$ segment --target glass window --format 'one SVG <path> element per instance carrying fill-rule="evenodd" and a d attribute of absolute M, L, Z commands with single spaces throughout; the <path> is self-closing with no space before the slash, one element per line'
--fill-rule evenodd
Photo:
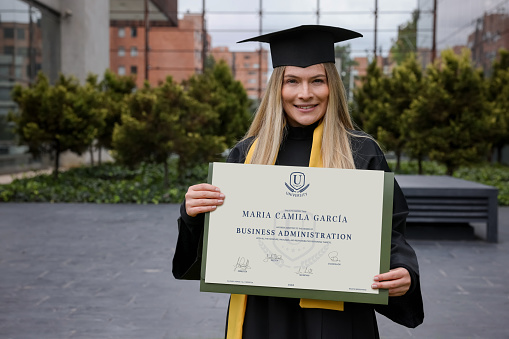
<path fill-rule="evenodd" d="M 3 54 L 8 55 L 13 55 L 14 53 L 14 46 L 4 46 L 3 53 Z"/>
<path fill-rule="evenodd" d="M 17 28 L 17 39 L 20 40 L 25 40 L 25 29 L 21 28 Z"/>
<path fill-rule="evenodd" d="M 136 37 L 137 35 L 137 28 L 135 27 L 131 27 L 131 37 Z"/>
<path fill-rule="evenodd" d="M 118 49 L 118 56 L 121 57 L 125 56 L 125 50 L 123 46 L 120 46 Z"/>
<path fill-rule="evenodd" d="M 0 100 L 7 101 L 9 101 L 10 100 L 10 96 L 12 88 L 0 87 Z"/>
<path fill-rule="evenodd" d="M 4 28 L 3 30 L 3 34 L 5 39 L 14 39 L 14 29 L 12 28 Z"/>
<path fill-rule="evenodd" d="M 118 28 L 118 37 L 125 37 L 125 28 L 121 27 L 122 28 Z"/>
<path fill-rule="evenodd" d="M 130 55 L 133 57 L 137 56 L 138 54 L 138 52 L 137 47 L 133 47 L 135 46 L 131 47 L 130 51 Z"/>
<path fill-rule="evenodd" d="M 28 47 L 18 47 L 17 50 L 17 55 L 27 57 L 28 55 Z"/>
<path fill-rule="evenodd" d="M 137 66 L 131 66 L 131 74 L 137 74 Z"/>
<path fill-rule="evenodd" d="M 125 75 L 126 71 L 124 66 L 119 66 L 118 69 L 118 75 Z"/>

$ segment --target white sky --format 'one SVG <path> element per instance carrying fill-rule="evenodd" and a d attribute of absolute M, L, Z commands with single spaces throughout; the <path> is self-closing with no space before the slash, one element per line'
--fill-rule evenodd
<path fill-rule="evenodd" d="M 374 16 L 375 0 L 262 0 L 262 9 L 263 13 L 262 22 L 263 33 L 267 33 L 304 24 L 317 24 L 317 18 L 316 13 L 319 2 L 320 12 L 320 24 L 326 25 L 337 26 L 360 32 L 365 37 L 349 41 L 354 55 L 366 55 L 367 50 L 372 51 L 374 47 Z M 256 43 L 235 44 L 237 41 L 258 35 L 259 29 L 259 12 L 260 0 L 245 1 L 241 0 L 205 0 L 207 28 L 212 38 L 212 47 L 227 46 L 232 50 L 254 50 L 260 45 Z M 378 48 L 382 47 L 384 56 L 391 46 L 391 39 L 396 39 L 398 26 L 405 23 L 411 19 L 411 12 L 417 8 L 417 0 L 378 0 Z M 178 9 L 180 13 L 188 11 L 192 13 L 201 13 L 203 0 L 179 0 Z M 243 14 L 237 12 L 253 12 Z"/>

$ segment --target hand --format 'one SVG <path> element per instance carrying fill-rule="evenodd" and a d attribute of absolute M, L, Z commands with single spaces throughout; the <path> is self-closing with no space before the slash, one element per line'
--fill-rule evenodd
<path fill-rule="evenodd" d="M 411 285 L 411 278 L 409 273 L 407 269 L 400 267 L 390 270 L 389 272 L 377 275 L 374 277 L 375 283 L 371 285 L 373 289 L 389 289 L 389 296 L 401 296 L 405 294 L 409 289 Z"/>
<path fill-rule="evenodd" d="M 194 217 L 201 213 L 209 212 L 215 210 L 217 206 L 222 205 L 224 201 L 225 195 L 221 193 L 219 188 L 212 185 L 203 183 L 189 187 L 189 188 L 185 196 L 185 204 L 186 212 L 189 216 Z"/>

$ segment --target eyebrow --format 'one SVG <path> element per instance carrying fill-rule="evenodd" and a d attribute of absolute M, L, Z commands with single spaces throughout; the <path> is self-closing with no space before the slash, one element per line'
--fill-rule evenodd
<path fill-rule="evenodd" d="M 319 74 L 309 77 L 312 79 L 319 78 L 323 77 L 326 78 L 326 75 L 324 74 Z M 290 77 L 291 78 L 302 78 L 296 75 L 290 74 L 286 74 L 288 75 L 284 75 L 284 78 Z"/>

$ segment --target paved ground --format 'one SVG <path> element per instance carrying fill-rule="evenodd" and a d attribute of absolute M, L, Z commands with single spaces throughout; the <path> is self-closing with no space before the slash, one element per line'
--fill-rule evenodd
<path fill-rule="evenodd" d="M 0 204 L 0 339 L 54 339 L 67 338 L 100 339 L 104 338 L 127 339 L 219 338 L 223 336 L 227 296 L 222 294 L 200 293 L 197 282 L 174 280 L 171 274 L 171 264 L 176 238 L 177 205 L 158 205 L 30 204 Z M 426 316 L 425 323 L 412 331 L 379 317 L 381 338 L 509 338 L 509 208 L 499 208 L 499 244 L 491 244 L 472 235 L 469 228 L 413 228 L 411 233 L 416 237 L 410 240 L 419 256 Z M 476 234 L 484 237 L 484 229 L 475 226 Z M 423 235 L 431 239 L 422 239 Z"/>

